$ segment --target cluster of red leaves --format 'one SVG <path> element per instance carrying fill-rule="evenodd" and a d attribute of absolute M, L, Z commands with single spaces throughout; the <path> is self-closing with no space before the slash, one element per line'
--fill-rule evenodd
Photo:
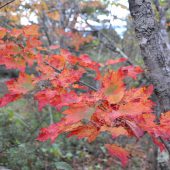
<path fill-rule="evenodd" d="M 89 35 L 85 37 L 79 33 L 77 32 L 66 32 L 62 29 L 57 29 L 56 33 L 61 37 L 66 37 L 64 38 L 68 40 L 65 42 L 67 46 L 72 47 L 74 47 L 76 51 L 79 51 L 81 47 L 82 46 L 86 44 L 87 43 L 91 42 L 93 39 L 94 38 L 90 35 Z"/>
<path fill-rule="evenodd" d="M 4 28 L 0 28 L 0 65 L 5 65 L 7 69 L 18 69 L 20 73 L 18 78 L 7 81 L 6 83 L 9 93 L 0 98 L 0 108 L 28 94 L 32 94 L 38 102 L 40 110 L 47 105 L 50 105 L 62 112 L 63 116 L 60 121 L 40 130 L 40 133 L 36 140 L 45 141 L 49 139 L 53 142 L 62 133 L 67 134 L 68 137 L 75 136 L 79 139 L 86 138 L 90 142 L 94 141 L 99 134 L 105 132 L 109 133 L 114 138 L 124 135 L 124 136 L 140 138 L 147 132 L 152 137 L 154 142 L 162 147 L 158 139 L 160 137 L 166 140 L 168 140 L 170 136 L 170 129 L 169 125 L 170 119 L 170 111 L 162 115 L 159 124 L 155 122 L 155 117 L 152 113 L 152 111 L 154 104 L 150 99 L 153 90 L 153 86 L 127 89 L 123 80 L 128 76 L 129 76 L 136 80 L 137 74 L 144 72 L 140 67 L 128 66 L 121 67 L 116 71 L 110 70 L 106 70 L 104 76 L 100 72 L 101 64 L 92 61 L 88 55 L 82 55 L 78 58 L 65 50 L 61 50 L 59 54 L 43 54 L 42 51 L 49 52 L 48 50 L 43 47 L 41 42 L 38 38 L 39 35 L 37 26 L 33 25 L 25 27 L 22 29 L 7 30 Z M 113 144 L 106 144 L 106 147 L 111 154 L 121 160 L 124 167 L 127 163 L 129 155 L 127 151 L 120 147 Z M 82 82 L 84 74 L 90 70 L 96 73 L 93 78 L 101 85 L 98 89 L 92 88 L 88 85 Z M 31 66 L 36 63 L 36 69 L 37 75 L 31 75 L 26 73 L 25 68 Z M 116 60 L 109 60 L 105 65 L 114 64 L 125 61 L 127 59 L 120 59 Z M 85 89 L 85 93 L 77 92 Z"/>

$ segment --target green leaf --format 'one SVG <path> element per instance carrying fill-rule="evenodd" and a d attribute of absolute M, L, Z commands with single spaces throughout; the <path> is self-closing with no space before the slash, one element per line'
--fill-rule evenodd
<path fill-rule="evenodd" d="M 57 169 L 62 170 L 73 170 L 73 169 L 68 163 L 64 162 L 56 162 L 55 165 Z"/>

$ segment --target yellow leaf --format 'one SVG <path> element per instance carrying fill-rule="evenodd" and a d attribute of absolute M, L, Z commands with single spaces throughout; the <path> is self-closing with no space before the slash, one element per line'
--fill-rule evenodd
<path fill-rule="evenodd" d="M 39 36 L 38 29 L 39 31 L 39 27 L 36 25 L 30 25 L 28 26 L 27 26 L 23 28 L 24 32 L 25 35 L 28 36 Z"/>
<path fill-rule="evenodd" d="M 49 18 L 51 18 L 51 19 L 59 21 L 60 19 L 60 13 L 57 11 L 53 12 L 48 14 Z"/>
<path fill-rule="evenodd" d="M 2 39 L 6 34 L 7 30 L 4 28 L 0 27 L 0 39 Z"/>

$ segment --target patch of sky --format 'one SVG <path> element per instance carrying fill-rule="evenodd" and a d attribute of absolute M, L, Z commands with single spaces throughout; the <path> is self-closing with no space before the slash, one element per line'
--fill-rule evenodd
<path fill-rule="evenodd" d="M 119 34 L 122 39 L 123 37 L 123 35 L 127 28 L 126 27 L 126 23 L 127 25 L 126 19 L 129 14 L 128 5 L 128 1 L 126 0 L 108 0 L 108 4 L 107 10 L 109 13 L 109 15 L 101 14 L 97 16 L 98 22 L 91 20 L 87 20 L 87 21 L 93 28 L 97 30 L 106 29 L 113 29 Z M 28 25 L 32 23 L 38 23 L 38 18 L 34 12 L 33 12 L 29 15 L 30 16 L 26 15 L 28 11 L 26 9 L 23 13 L 24 15 L 21 19 L 21 24 L 24 25 Z M 90 31 L 92 30 L 87 24 L 82 17 L 78 17 L 77 21 L 76 28 L 77 29 L 81 31 Z M 29 3 L 31 1 L 27 0 L 25 2 Z"/>

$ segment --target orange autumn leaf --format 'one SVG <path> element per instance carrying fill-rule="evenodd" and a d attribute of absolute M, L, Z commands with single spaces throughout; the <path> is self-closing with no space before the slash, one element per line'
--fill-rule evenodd
<path fill-rule="evenodd" d="M 58 21 L 60 20 L 60 13 L 58 11 L 54 11 L 52 12 L 47 14 L 51 20 L 52 19 Z"/>
<path fill-rule="evenodd" d="M 38 33 L 39 27 L 38 25 L 28 25 L 30 26 L 25 26 L 23 29 L 25 35 L 28 36 L 39 36 L 39 31 Z"/>
<path fill-rule="evenodd" d="M 151 96 L 153 89 L 152 85 L 151 87 L 150 85 L 147 89 L 147 87 L 137 88 L 136 89 L 134 88 L 126 91 L 124 96 L 122 100 L 122 102 L 120 102 L 118 112 L 122 114 L 123 115 L 134 117 L 135 116 L 140 115 L 144 113 L 150 113 L 152 112 L 152 108 L 154 105 L 154 103 L 148 98 Z"/>
<path fill-rule="evenodd" d="M 116 157 L 116 158 L 120 159 L 121 162 L 123 167 L 125 167 L 127 165 L 128 161 L 129 154 L 126 150 L 121 147 L 118 146 L 114 144 L 106 144 L 105 146 L 111 155 Z"/>
<path fill-rule="evenodd" d="M 100 130 L 102 132 L 106 131 L 111 133 L 113 139 L 114 138 L 115 138 L 121 135 L 129 136 L 128 135 L 128 134 L 127 130 L 123 127 L 119 126 L 120 127 L 114 127 L 102 126 Z"/>
<path fill-rule="evenodd" d="M 80 126 L 76 129 L 70 132 L 68 136 L 69 137 L 73 136 L 73 135 L 78 137 L 78 139 L 87 138 L 89 143 L 90 142 L 91 142 L 95 140 L 99 133 L 98 129 L 96 128 L 98 127 L 96 127 L 91 124 L 87 124 L 87 125 Z"/>
<path fill-rule="evenodd" d="M 169 111 L 165 113 L 162 113 L 160 119 L 160 124 L 158 128 L 158 126 L 154 129 L 158 129 L 156 131 L 160 132 L 156 134 L 158 135 L 156 136 L 159 136 L 163 138 L 164 140 L 168 140 L 169 142 L 170 134 L 170 126 L 169 128 L 170 120 L 170 111 Z"/>
<path fill-rule="evenodd" d="M 90 120 L 90 119 L 92 115 L 95 111 L 96 109 L 93 107 L 86 105 L 88 104 L 82 103 L 78 103 L 76 104 L 72 104 L 68 109 L 63 112 L 63 114 L 67 115 L 65 116 L 66 122 L 72 123 L 77 122 L 84 119 L 89 120 Z"/>
<path fill-rule="evenodd" d="M 142 130 L 141 129 L 136 123 L 132 121 L 127 120 L 125 121 L 127 125 L 132 132 L 138 139 L 144 135 L 144 131 Z"/>
<path fill-rule="evenodd" d="M 106 97 L 109 102 L 113 104 L 120 102 L 124 95 L 125 91 L 125 87 L 123 81 L 123 79 L 120 73 L 119 72 L 111 71 L 109 72 L 104 76 L 103 81 L 103 90 Z"/>
<path fill-rule="evenodd" d="M 137 79 L 137 75 L 142 73 L 145 71 L 139 66 L 135 66 L 129 65 L 131 66 L 125 66 L 120 68 L 119 71 L 126 77 L 127 76 L 133 78 L 135 81 Z"/>
<path fill-rule="evenodd" d="M 33 90 L 33 89 L 35 85 L 33 83 L 33 78 L 35 78 L 31 75 L 26 74 L 21 72 L 18 79 L 16 80 L 10 80 L 6 82 L 9 92 L 16 94 L 26 94 L 28 91 Z"/>
<path fill-rule="evenodd" d="M 0 39 L 1 39 L 6 35 L 7 31 L 5 28 L 0 27 Z"/>
<path fill-rule="evenodd" d="M 54 67 L 60 70 L 64 70 L 63 69 L 66 64 L 66 58 L 62 55 L 58 55 L 54 54 L 56 55 L 52 55 L 48 58 L 47 62 L 53 66 Z"/>
<path fill-rule="evenodd" d="M 23 30 L 14 28 L 15 29 L 11 30 L 10 35 L 16 37 L 16 38 L 22 34 L 23 34 Z"/>
<path fill-rule="evenodd" d="M 127 58 L 120 58 L 118 59 L 113 59 L 115 60 L 111 59 L 107 60 L 105 64 L 106 65 L 111 65 L 116 64 L 127 61 Z"/>
<path fill-rule="evenodd" d="M 37 138 L 37 140 L 41 141 L 42 142 L 47 140 L 50 139 L 52 143 L 53 143 L 58 136 L 62 133 L 67 133 L 75 130 L 83 125 L 81 122 L 78 122 L 70 125 L 65 123 L 62 119 L 60 122 L 52 124 L 48 127 L 44 128 L 41 128 L 39 135 Z"/>
<path fill-rule="evenodd" d="M 162 113 L 160 119 L 160 124 L 169 124 L 170 122 L 170 111 L 169 111 L 165 113 Z"/>

